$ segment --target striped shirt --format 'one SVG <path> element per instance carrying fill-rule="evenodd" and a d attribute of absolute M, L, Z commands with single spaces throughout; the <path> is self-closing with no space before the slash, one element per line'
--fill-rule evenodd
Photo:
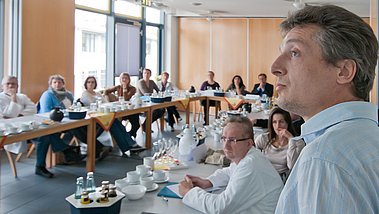
<path fill-rule="evenodd" d="M 314 213 L 353 214 L 370 214 L 379 213 L 379 130 L 377 122 L 377 111 L 376 106 L 366 102 L 355 101 L 338 104 L 319 113 L 306 122 L 302 127 L 302 136 L 298 137 L 304 139 L 307 144 L 300 155 L 294 167 L 280 196 L 275 214 L 295 214 L 299 213 L 310 214 Z"/>

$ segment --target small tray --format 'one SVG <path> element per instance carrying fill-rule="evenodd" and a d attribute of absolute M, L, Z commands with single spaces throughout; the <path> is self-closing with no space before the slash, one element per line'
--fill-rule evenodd
<path fill-rule="evenodd" d="M 98 193 L 99 188 L 96 189 L 98 190 L 94 193 L 90 193 L 90 197 L 93 201 L 92 203 L 88 204 L 82 204 L 79 199 L 75 199 L 75 198 L 74 194 L 70 195 L 71 196 L 66 197 L 66 202 L 67 200 L 70 204 L 71 213 L 74 214 L 116 214 L 120 213 L 120 209 L 122 200 L 125 196 L 121 191 L 116 190 L 117 196 L 113 198 L 109 197 L 109 202 L 105 203 L 100 203 L 95 200 L 97 200 L 97 196 L 99 197 L 101 196 L 95 193 Z"/>

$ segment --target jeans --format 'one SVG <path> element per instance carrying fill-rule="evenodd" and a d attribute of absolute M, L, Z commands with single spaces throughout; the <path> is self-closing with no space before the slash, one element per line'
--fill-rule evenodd
<path fill-rule="evenodd" d="M 40 137 L 35 139 L 37 141 L 36 144 L 36 166 L 39 167 L 45 167 L 46 165 L 46 156 L 48 151 L 49 145 L 51 145 L 54 152 L 60 152 L 70 147 L 60 138 L 60 133 L 56 133 L 49 135 Z"/>

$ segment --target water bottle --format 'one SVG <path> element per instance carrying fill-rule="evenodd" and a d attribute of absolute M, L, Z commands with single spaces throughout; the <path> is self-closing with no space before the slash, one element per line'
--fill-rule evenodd
<path fill-rule="evenodd" d="M 96 188 L 95 181 L 94 177 L 93 172 L 89 172 L 87 173 L 86 186 L 86 191 L 89 192 L 95 192 Z"/>
<path fill-rule="evenodd" d="M 76 182 L 76 186 L 75 199 L 80 199 L 81 197 L 81 196 L 83 189 L 83 177 L 78 177 Z"/>

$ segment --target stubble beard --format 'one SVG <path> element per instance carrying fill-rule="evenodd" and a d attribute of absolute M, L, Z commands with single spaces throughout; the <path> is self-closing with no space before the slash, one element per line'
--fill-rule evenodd
<path fill-rule="evenodd" d="M 277 105 L 281 108 L 289 112 L 291 112 L 301 116 L 305 114 L 305 107 L 300 104 L 297 102 L 296 101 L 287 99 L 283 97 L 279 96 L 277 100 Z"/>

